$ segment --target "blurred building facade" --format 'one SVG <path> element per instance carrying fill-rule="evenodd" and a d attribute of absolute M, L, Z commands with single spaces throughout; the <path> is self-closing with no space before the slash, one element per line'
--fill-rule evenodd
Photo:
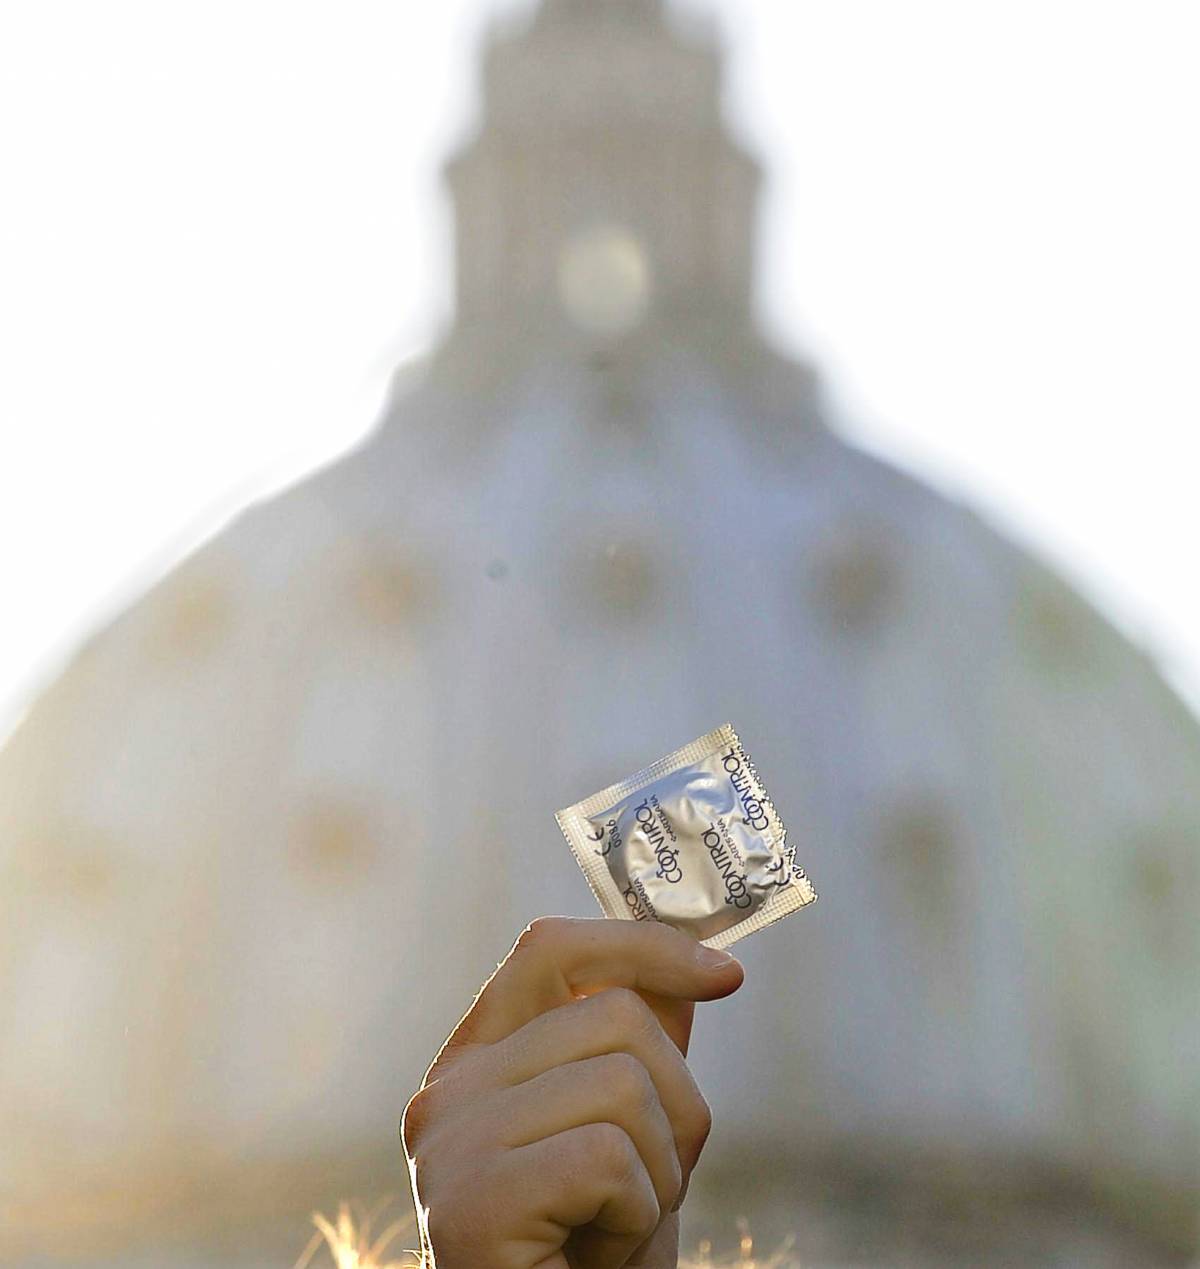
<path fill-rule="evenodd" d="M 736 998 L 698 1013 L 694 1065 L 718 1118 L 703 1170 L 732 1194 L 752 1159 L 759 1188 L 846 1208 L 843 1230 L 823 1233 L 831 1257 L 854 1242 L 860 1211 L 841 1190 L 1009 1204 L 1017 1225 L 1047 1191 L 1097 1249 L 1131 1236 L 1167 1259 L 1193 1240 L 1200 1110 L 1196 915 L 1200 886 L 1200 729 L 1149 662 L 1039 561 L 1014 548 L 970 510 L 844 443 L 830 427 L 815 372 L 774 352 L 755 330 L 752 292 L 759 169 L 722 125 L 718 41 L 648 0 L 545 0 L 530 20 L 487 41 L 482 126 L 447 167 L 457 222 L 457 321 L 426 363 L 403 369 L 379 427 L 357 451 L 275 500 L 252 507 L 89 642 L 0 753 L 0 1111 L 8 1128 L 0 1181 L 19 1226 L 8 1251 L 44 1246 L 80 1259 L 173 1230 L 199 1241 L 242 1208 L 281 1212 L 370 1182 L 403 1188 L 395 1125 L 430 1056 L 524 923 L 545 911 L 595 915 L 592 899 L 555 826 L 552 812 L 729 718 L 739 727 L 790 827 L 822 902 L 741 946 L 748 981 Z M 930 1241 L 949 1219 L 931 1199 Z"/>

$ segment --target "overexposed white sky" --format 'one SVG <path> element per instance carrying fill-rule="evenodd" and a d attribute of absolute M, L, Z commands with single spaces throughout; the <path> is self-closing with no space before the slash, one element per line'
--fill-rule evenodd
<path fill-rule="evenodd" d="M 350 446 L 374 423 L 391 366 L 426 345 L 448 319 L 450 240 L 438 166 L 475 111 L 474 48 L 488 13 L 527 7 L 517 1 L 213 0 L 197 6 L 151 0 L 4 0 L 0 19 L 0 567 L 0 737 L 88 631 L 246 503 Z M 1052 561 L 1155 655 L 1170 678 L 1200 705 L 1200 497 L 1196 496 L 1200 422 L 1200 179 L 1200 6 L 1192 0 L 686 0 L 685 7 L 715 13 L 731 44 L 727 103 L 733 127 L 766 162 L 760 289 L 763 320 L 775 341 L 818 359 L 852 438 L 963 498 Z"/>

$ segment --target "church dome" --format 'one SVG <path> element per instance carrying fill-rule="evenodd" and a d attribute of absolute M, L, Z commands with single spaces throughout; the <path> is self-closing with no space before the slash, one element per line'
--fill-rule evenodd
<path fill-rule="evenodd" d="M 394 1121 L 439 1044 L 526 921 L 548 912 L 597 915 L 552 814 L 728 719 L 743 733 L 822 900 L 807 911 L 742 944 L 743 989 L 697 1018 L 693 1062 L 719 1124 L 695 1181 L 718 1221 L 767 1202 L 797 1220 L 838 1193 L 1035 1220 L 1029 1176 L 1102 1240 L 1136 1190 L 1162 1213 L 1149 1237 L 1181 1247 L 1190 1239 L 1198 1125 L 1194 983 L 1200 894 L 1200 730 L 1141 649 L 969 508 L 845 443 L 827 417 L 813 370 L 771 350 L 756 331 L 751 304 L 757 164 L 729 136 L 721 116 L 719 44 L 650 0 L 548 0 L 520 28 L 496 31 L 483 53 L 483 120 L 447 170 L 456 212 L 457 319 L 420 374 L 400 376 L 380 424 L 357 451 L 277 498 L 247 510 L 88 642 L 0 752 L 1 1177 L 33 1209 L 65 1219 L 55 1193 L 89 1196 L 77 1209 L 118 1227 L 161 1211 L 164 1230 L 203 1192 L 208 1212 L 236 1213 L 247 1192 L 281 1212 L 396 1173 Z M 845 1253 L 868 1245 L 866 1216 L 849 1197 Z"/>

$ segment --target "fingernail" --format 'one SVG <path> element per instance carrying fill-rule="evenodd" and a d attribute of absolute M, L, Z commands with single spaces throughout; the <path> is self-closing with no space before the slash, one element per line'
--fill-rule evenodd
<path fill-rule="evenodd" d="M 699 945 L 696 954 L 696 960 L 702 967 L 710 969 L 722 968 L 730 964 L 734 958 L 726 951 Z"/>

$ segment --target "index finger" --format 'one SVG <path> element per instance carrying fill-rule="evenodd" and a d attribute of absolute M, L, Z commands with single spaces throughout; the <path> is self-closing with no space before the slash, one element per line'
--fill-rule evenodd
<path fill-rule="evenodd" d="M 446 1047 L 496 1043 L 547 1010 L 610 987 L 624 987 L 674 1001 L 690 1002 L 723 998 L 738 988 L 743 980 L 743 968 L 733 956 L 706 947 L 689 935 L 655 921 L 639 922 L 596 918 L 544 917 L 529 924 L 488 981 L 446 1042 Z M 682 1021 L 688 1011 L 671 1009 Z"/>

